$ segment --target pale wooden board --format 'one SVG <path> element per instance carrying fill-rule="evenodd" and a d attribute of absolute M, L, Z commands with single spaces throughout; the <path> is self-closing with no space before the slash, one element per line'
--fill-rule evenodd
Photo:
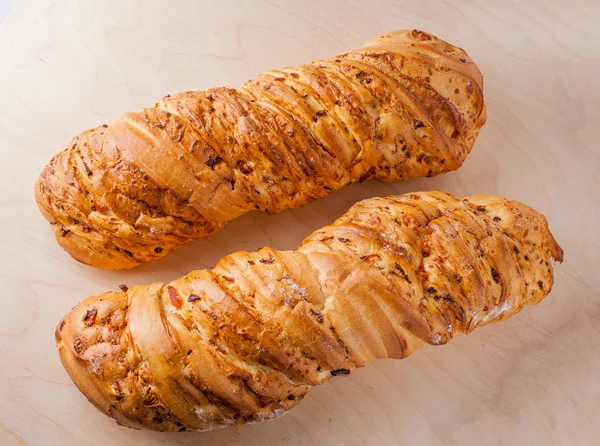
<path fill-rule="evenodd" d="M 70 445 L 105 444 L 188 445 L 192 444 L 301 445 L 393 445 L 397 444 L 500 445 L 600 444 L 600 232 L 597 227 L 600 216 L 600 4 L 597 0 L 551 1 L 312 1 L 22 0 L 0 31 L 0 305 L 0 444 Z M 253 250 L 264 245 L 290 250 L 315 228 L 330 222 L 356 201 L 366 197 L 437 188 L 460 194 L 483 193 L 504 195 L 528 203 L 547 215 L 551 228 L 566 252 L 565 263 L 557 268 L 557 284 L 547 300 L 500 325 L 483 328 L 444 347 L 427 347 L 404 361 L 381 361 L 316 389 L 291 413 L 273 422 L 200 434 L 161 434 L 123 429 L 95 410 L 68 380 L 55 351 L 53 329 L 62 316 L 85 296 L 129 284 L 172 279 L 190 270 L 213 265 L 221 256 L 238 249 Z M 389 186 L 372 181 L 349 187 L 313 204 L 275 216 L 252 213 L 230 224 L 224 231 L 132 272 L 104 272 L 77 264 L 59 248 L 33 201 L 33 184 L 42 167 L 77 132 L 153 103 L 165 94 L 185 90 L 237 84 L 266 69 L 327 57 L 357 46 L 385 31 L 415 27 L 424 29 L 465 48 L 484 72 L 489 119 L 469 159 L 460 171 L 436 178 Z"/>

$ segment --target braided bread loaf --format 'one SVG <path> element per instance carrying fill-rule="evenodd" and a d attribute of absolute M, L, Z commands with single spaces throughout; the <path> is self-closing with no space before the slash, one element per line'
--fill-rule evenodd
<path fill-rule="evenodd" d="M 262 74 L 239 88 L 216 88 L 206 91 L 187 92 L 164 98 L 153 108 L 125 115 L 117 121 L 80 134 L 46 166 L 36 184 L 36 198 L 43 215 L 50 221 L 60 244 L 78 261 L 108 269 L 129 268 L 164 256 L 167 252 L 217 230 L 236 217 L 256 208 L 271 214 L 304 204 L 352 182 L 372 176 L 383 181 L 397 181 L 435 175 L 456 169 L 464 162 L 485 119 L 481 73 L 464 51 L 421 31 L 401 31 L 381 36 L 361 48 L 333 58 Z"/>
<path fill-rule="evenodd" d="M 297 251 L 278 252 L 267 247 L 255 253 L 237 252 L 223 258 L 213 270 L 195 271 L 168 284 L 158 283 L 90 297 L 72 310 L 57 327 L 56 336 L 61 359 L 72 380 L 96 407 L 125 425 L 166 431 L 206 429 L 238 423 L 251 423 L 278 416 L 296 405 L 312 386 L 323 383 L 333 376 L 347 374 L 377 358 L 404 358 L 424 344 L 444 344 L 458 333 L 467 333 L 479 326 L 506 319 L 528 305 L 540 302 L 553 286 L 552 259 L 562 262 L 562 251 L 550 233 L 544 216 L 521 203 L 492 196 L 472 196 L 461 199 L 443 192 L 423 192 L 402 196 L 370 199 L 354 205 L 342 218 L 308 236 Z"/>

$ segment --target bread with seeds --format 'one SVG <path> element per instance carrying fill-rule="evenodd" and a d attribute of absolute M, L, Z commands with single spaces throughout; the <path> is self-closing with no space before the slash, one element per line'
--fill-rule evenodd
<path fill-rule="evenodd" d="M 80 262 L 108 269 L 130 268 L 160 258 L 173 249 L 217 231 L 234 218 L 252 210 L 274 213 L 310 202 L 344 186 L 372 176 L 382 181 L 398 181 L 436 175 L 460 168 L 486 119 L 481 73 L 464 51 L 426 33 L 414 30 L 386 33 L 360 48 L 332 58 L 262 74 L 238 88 L 215 88 L 205 91 L 190 91 L 163 98 L 155 107 L 128 114 L 113 122 L 80 134 L 45 167 L 36 184 L 36 197 L 39 207 L 52 226 L 59 244 Z"/>
<path fill-rule="evenodd" d="M 495 196 L 470 196 L 462 198 L 436 191 L 365 200 L 354 205 L 344 216 L 306 238 L 297 251 L 276 251 L 268 247 L 254 253 L 238 252 L 225 257 L 211 270 L 195 271 L 172 282 L 140 286 L 90 297 L 74 308 L 57 326 L 56 337 L 61 360 L 75 384 L 97 408 L 126 426 L 166 431 L 200 430 L 261 421 L 282 415 L 297 404 L 311 388 L 335 376 L 346 375 L 378 358 L 404 358 L 425 344 L 444 344 L 460 333 L 469 333 L 477 327 L 509 318 L 525 306 L 541 302 L 553 285 L 553 261 L 562 261 L 563 252 L 550 233 L 544 216 L 523 204 Z"/>

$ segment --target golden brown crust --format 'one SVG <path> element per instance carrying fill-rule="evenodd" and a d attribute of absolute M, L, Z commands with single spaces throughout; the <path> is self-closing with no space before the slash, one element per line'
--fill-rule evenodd
<path fill-rule="evenodd" d="M 255 253 L 237 252 L 221 259 L 213 270 L 196 271 L 167 284 L 160 283 L 92 296 L 73 309 L 57 327 L 56 336 L 61 359 L 74 382 L 96 407 L 128 426 L 170 431 L 214 428 L 239 423 L 251 423 L 278 416 L 296 405 L 311 387 L 379 358 L 404 358 L 425 343 L 436 345 L 449 341 L 456 333 L 467 333 L 480 326 L 508 318 L 526 305 L 540 302 L 553 286 L 552 260 L 561 261 L 563 253 L 549 231 L 545 217 L 521 203 L 499 197 L 473 196 L 462 198 L 434 191 L 366 200 L 353 206 L 344 216 L 306 238 L 297 251 L 278 252 L 267 247 Z"/>
<path fill-rule="evenodd" d="M 129 268 L 164 256 L 169 251 L 218 230 L 231 220 L 255 208 L 271 214 L 307 203 L 351 182 L 373 176 L 383 181 L 398 181 L 436 175 L 456 169 L 464 162 L 485 120 L 482 75 L 464 51 L 428 34 L 415 30 L 388 33 L 359 48 L 328 60 L 263 73 L 239 88 L 216 88 L 206 91 L 187 92 L 163 98 L 154 108 L 128 114 L 114 122 L 80 134 L 45 167 L 36 184 L 36 199 L 43 214 L 51 223 L 60 244 L 78 261 L 108 269 Z"/>

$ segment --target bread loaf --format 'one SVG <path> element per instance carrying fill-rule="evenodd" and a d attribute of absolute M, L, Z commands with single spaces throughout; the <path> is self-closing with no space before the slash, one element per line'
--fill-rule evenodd
<path fill-rule="evenodd" d="M 460 168 L 485 121 L 482 75 L 465 52 L 427 33 L 415 30 L 394 32 L 379 37 L 360 48 L 335 57 L 259 75 L 238 88 L 216 88 L 206 91 L 186 92 L 163 98 L 155 107 L 128 114 L 115 121 L 80 134 L 45 167 L 36 184 L 36 198 L 43 215 L 48 219 L 61 246 L 79 261 L 106 269 L 130 268 L 166 255 L 169 251 L 218 230 L 233 219 L 251 210 L 273 213 L 305 204 L 345 185 L 373 176 L 382 181 L 398 181 L 436 175 Z"/>
<path fill-rule="evenodd" d="M 518 202 L 492 196 L 471 196 L 461 199 L 443 192 L 421 192 L 402 196 L 370 199 L 356 204 L 340 219 L 307 237 L 297 251 L 279 252 L 267 247 L 255 253 L 237 252 L 223 258 L 212 270 L 195 271 L 173 282 L 140 286 L 90 297 L 72 310 L 57 326 L 56 339 L 62 362 L 75 384 L 97 408 L 127 426 L 167 431 L 203 430 L 240 423 L 252 423 L 278 416 L 295 406 L 312 387 L 338 375 L 345 375 L 378 358 L 404 358 L 425 344 L 442 345 L 460 333 L 468 333 L 480 326 L 505 319 L 544 298 L 553 285 L 553 260 L 562 261 L 562 253 L 541 214 Z"/>

